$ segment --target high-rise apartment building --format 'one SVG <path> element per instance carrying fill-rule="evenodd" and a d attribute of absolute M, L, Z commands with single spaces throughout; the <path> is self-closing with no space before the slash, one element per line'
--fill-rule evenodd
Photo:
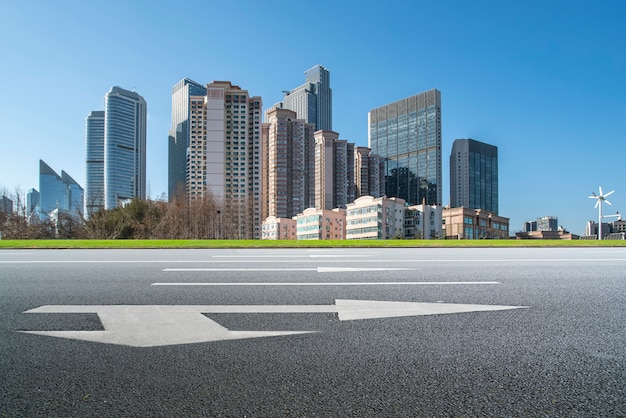
<path fill-rule="evenodd" d="M 47 163 L 40 159 L 39 176 L 39 212 L 42 220 L 48 219 L 55 210 L 61 211 L 77 217 L 83 209 L 83 199 L 84 195 L 83 188 L 68 174 L 63 170 L 60 177 Z"/>
<path fill-rule="evenodd" d="M 202 97 L 206 96 L 206 86 L 186 78 L 177 83 L 172 89 L 172 109 L 171 126 L 168 138 L 168 196 L 170 201 L 175 198 L 178 194 L 183 194 L 187 192 L 187 182 L 188 178 L 187 167 L 187 163 L 188 153 L 191 149 L 191 132 L 190 128 L 192 122 L 190 109 L 191 97 Z"/>
<path fill-rule="evenodd" d="M 92 111 L 86 119 L 86 137 L 85 141 L 86 153 L 86 174 L 84 212 L 87 217 L 99 210 L 104 208 L 104 143 L 105 115 L 105 111 Z"/>
<path fill-rule="evenodd" d="M 482 209 L 498 215 L 498 164 L 497 147 L 471 139 L 456 139 L 453 144 L 450 159 L 450 207 L 465 207 L 471 209 Z"/>
<path fill-rule="evenodd" d="M 291 218 L 306 209 L 314 205 L 315 169 L 314 153 L 315 149 L 314 125 L 297 118 L 296 112 L 290 110 L 274 107 L 266 112 L 263 137 L 264 171 L 263 169 L 264 183 L 264 195 L 263 199 L 267 201 L 267 213 L 263 213 L 263 219 L 272 216 L 278 218 Z"/>
<path fill-rule="evenodd" d="M 345 208 L 346 204 L 354 200 L 354 144 L 339 139 L 339 134 L 334 131 L 315 131 L 315 209 L 326 209 Z"/>
<path fill-rule="evenodd" d="M 378 156 L 371 153 L 370 148 L 359 146 L 354 148 L 354 171 L 355 191 L 354 200 L 364 196 L 371 196 L 376 198 L 384 195 L 384 178 L 380 179 L 384 168 L 383 164 Z"/>
<path fill-rule="evenodd" d="M 282 104 L 278 104 L 278 107 L 282 107 L 296 112 L 298 119 L 302 119 L 309 123 L 313 123 L 316 130 L 332 131 L 332 90 L 330 87 L 330 72 L 324 67 L 318 64 L 305 72 L 305 83 L 285 93 Z"/>
<path fill-rule="evenodd" d="M 244 90 L 228 81 L 215 81 L 205 86 L 206 93 L 201 95 L 188 94 L 187 112 L 183 110 L 180 114 L 188 113 L 188 119 L 180 125 L 173 122 L 173 126 L 185 126 L 188 131 L 189 143 L 186 153 L 184 185 L 187 197 L 191 199 L 211 197 L 226 210 L 220 215 L 229 217 L 229 225 L 236 225 L 237 230 L 229 232 L 230 236 L 240 238 L 259 238 L 261 233 L 262 197 L 262 166 L 261 133 L 262 99 L 257 96 L 252 97 Z M 173 119 L 179 116 L 179 109 L 173 108 Z M 173 103 L 185 108 L 183 104 L 173 99 Z M 170 162 L 174 158 L 170 154 Z"/>
<path fill-rule="evenodd" d="M 385 194 L 390 197 L 400 197 L 410 205 L 418 204 L 441 205 L 442 197 L 441 119 L 441 98 L 439 90 L 433 89 L 371 110 L 368 115 L 369 131 L 368 143 L 373 153 L 384 160 Z"/>
<path fill-rule="evenodd" d="M 142 96 L 133 91 L 129 91 L 115 86 L 105 96 L 104 135 L 104 195 L 105 209 L 112 209 L 134 198 L 146 199 L 146 143 L 147 109 L 146 103 Z"/>

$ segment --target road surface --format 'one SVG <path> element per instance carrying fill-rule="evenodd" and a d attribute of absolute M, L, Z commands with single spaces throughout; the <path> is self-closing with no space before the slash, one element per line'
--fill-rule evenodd
<path fill-rule="evenodd" d="M 322 416 L 360 417 L 371 416 L 626 416 L 626 248 L 501 249 L 290 249 L 236 250 L 0 250 L 0 417 L 41 416 L 218 416 L 231 417 Z"/>

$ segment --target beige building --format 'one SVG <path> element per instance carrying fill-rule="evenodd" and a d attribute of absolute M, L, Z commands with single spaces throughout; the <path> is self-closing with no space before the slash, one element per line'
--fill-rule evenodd
<path fill-rule="evenodd" d="M 331 210 L 309 208 L 297 215 L 297 240 L 341 240 L 345 239 L 346 229 L 346 210 L 339 208 Z"/>
<path fill-rule="evenodd" d="M 270 216 L 263 221 L 262 228 L 262 239 L 269 240 L 297 240 L 297 235 L 296 231 L 297 225 L 297 220 L 292 218 L 278 218 L 274 216 Z"/>
<path fill-rule="evenodd" d="M 314 131 L 314 125 L 298 118 L 294 111 L 274 107 L 266 112 L 266 122 L 263 127 L 263 151 L 265 164 L 264 177 L 263 198 L 267 206 L 267 212 L 265 217 L 272 216 L 279 218 L 290 218 L 312 206 L 314 201 L 314 150 L 315 146 Z"/>
<path fill-rule="evenodd" d="M 408 239 L 439 239 L 443 238 L 442 227 L 442 207 L 438 205 L 413 205 L 405 208 L 405 215 L 404 236 Z"/>
<path fill-rule="evenodd" d="M 190 127 L 190 142 L 187 154 L 186 181 L 186 191 L 190 199 L 201 198 L 209 195 L 225 205 L 224 210 L 233 218 L 230 222 L 236 224 L 238 229 L 233 236 L 240 238 L 261 238 L 262 210 L 261 187 L 262 184 L 261 125 L 262 99 L 257 96 L 252 97 L 244 90 L 228 81 L 214 81 L 206 86 L 206 96 L 190 96 L 189 101 Z"/>
<path fill-rule="evenodd" d="M 315 196 L 314 207 L 320 209 L 345 208 L 347 203 L 353 201 L 355 196 L 355 145 L 339 138 L 339 134 L 332 131 L 316 131 L 315 136 Z"/>
<path fill-rule="evenodd" d="M 359 146 L 355 146 L 354 151 L 354 174 L 355 190 L 353 200 L 363 196 L 369 196 L 378 197 L 384 195 L 384 178 L 381 176 L 383 172 L 383 164 L 378 156 L 372 154 L 370 148 Z"/>
<path fill-rule="evenodd" d="M 446 239 L 509 239 L 509 218 L 502 217 L 487 211 L 480 209 L 471 209 L 464 207 L 456 208 L 444 208 L 442 214 L 443 232 Z"/>
<path fill-rule="evenodd" d="M 405 200 L 394 197 L 390 198 L 384 197 L 375 198 L 371 196 L 364 196 L 355 200 L 354 202 L 347 205 L 346 214 L 346 239 L 360 239 L 383 240 L 404 237 Z"/>

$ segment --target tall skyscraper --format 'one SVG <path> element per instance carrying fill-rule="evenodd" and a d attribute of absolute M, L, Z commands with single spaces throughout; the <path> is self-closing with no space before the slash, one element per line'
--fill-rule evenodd
<path fill-rule="evenodd" d="M 379 157 L 371 153 L 370 148 L 359 146 L 354 149 L 354 169 L 355 191 L 355 195 L 353 200 L 363 196 L 371 196 L 375 198 L 380 197 L 384 195 L 384 178 L 381 182 L 381 173 L 384 167 Z"/>
<path fill-rule="evenodd" d="M 105 111 L 92 111 L 86 119 L 86 138 L 85 142 L 86 150 L 86 175 L 84 212 L 86 217 L 99 210 L 104 208 L 104 143 Z"/>
<path fill-rule="evenodd" d="M 144 98 L 135 92 L 126 90 L 115 86 L 105 95 L 104 151 L 104 175 L 105 209 L 112 209 L 133 198 L 146 199 L 146 144 L 147 106 Z"/>
<path fill-rule="evenodd" d="M 40 199 L 40 193 L 36 189 L 32 188 L 27 192 L 26 197 L 27 203 L 26 207 L 29 220 L 33 218 L 39 218 L 39 214 L 37 213 L 39 205 Z"/>
<path fill-rule="evenodd" d="M 263 141 L 264 167 L 264 198 L 267 202 L 267 213 L 263 213 L 263 219 L 272 216 L 279 218 L 291 218 L 306 209 L 314 205 L 314 174 L 315 170 L 314 157 L 315 144 L 314 131 L 314 125 L 297 118 L 296 112 L 290 110 L 273 107 L 266 114 L 267 122 L 264 127 Z"/>
<path fill-rule="evenodd" d="M 441 99 L 439 90 L 433 89 L 372 110 L 368 113 L 369 133 L 369 148 L 384 161 L 385 192 L 388 197 L 400 197 L 410 205 L 421 204 L 425 201 L 426 205 L 441 205 L 442 199 L 441 113 Z"/>
<path fill-rule="evenodd" d="M 277 105 L 296 112 L 298 119 L 302 119 L 309 123 L 313 123 L 316 130 L 332 131 L 332 90 L 330 87 L 330 72 L 324 67 L 318 64 L 305 72 L 305 83 L 302 85 L 290 91 L 285 93 L 282 104 Z"/>
<path fill-rule="evenodd" d="M 354 201 L 354 144 L 339 139 L 339 134 L 334 131 L 315 131 L 315 209 L 330 210 L 337 208 L 345 208 L 348 203 Z"/>
<path fill-rule="evenodd" d="M 206 86 L 200 84 L 187 78 L 185 78 L 177 83 L 172 89 L 172 113 L 171 126 L 168 139 L 168 196 L 170 201 L 176 197 L 178 193 L 185 193 L 187 189 L 187 158 L 191 143 L 191 135 L 190 126 L 192 122 L 190 114 L 190 100 L 191 96 L 200 97 L 206 96 Z"/>
<path fill-rule="evenodd" d="M 230 216 L 229 225 L 237 224 L 238 230 L 229 232 L 230 236 L 240 238 L 261 238 L 262 192 L 262 161 L 261 138 L 262 100 L 258 96 L 250 97 L 247 91 L 227 81 L 215 81 L 207 85 L 204 91 L 185 79 L 178 84 L 181 89 L 175 87 L 172 112 L 172 130 L 170 134 L 170 146 L 173 138 L 181 142 L 170 148 L 170 164 L 180 165 L 177 154 L 188 137 L 189 141 L 186 152 L 184 177 L 178 173 L 178 168 L 170 169 L 170 173 L 175 173 L 169 178 L 175 180 L 171 186 L 180 187 L 180 179 L 184 178 L 184 191 L 189 199 L 211 197 L 225 209 L 221 216 Z"/>
<path fill-rule="evenodd" d="M 63 170 L 60 177 L 47 163 L 40 159 L 39 176 L 39 212 L 42 220 L 48 219 L 51 214 L 56 210 L 62 211 L 74 216 L 78 216 L 83 209 L 83 188 L 69 175 Z"/>
<path fill-rule="evenodd" d="M 472 209 L 482 209 L 498 215 L 498 164 L 497 147 L 471 139 L 456 139 L 453 144 L 450 159 L 450 207 L 464 207 Z"/>

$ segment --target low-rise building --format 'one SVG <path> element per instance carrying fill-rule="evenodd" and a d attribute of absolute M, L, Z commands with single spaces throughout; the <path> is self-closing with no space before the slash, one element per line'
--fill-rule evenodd
<path fill-rule="evenodd" d="M 288 218 L 278 218 L 274 216 L 270 216 L 263 221 L 262 226 L 262 239 L 269 240 L 297 240 L 297 235 L 296 231 L 297 223 L 296 219 Z"/>
<path fill-rule="evenodd" d="M 405 208 L 404 235 L 406 239 L 437 239 L 442 238 L 442 207 L 438 205 L 413 205 Z"/>
<path fill-rule="evenodd" d="M 364 196 L 357 199 L 352 203 L 348 204 L 346 210 L 346 239 L 367 239 L 380 240 L 398 238 L 404 238 L 405 208 L 405 200 L 395 197 L 390 198 L 384 197 L 375 198 L 371 196 Z"/>
<path fill-rule="evenodd" d="M 578 235 L 572 234 L 565 230 L 561 228 L 555 231 L 549 230 L 540 230 L 530 231 L 524 232 L 524 231 L 516 233 L 516 239 L 537 239 L 564 240 L 576 240 L 580 238 Z"/>
<path fill-rule="evenodd" d="M 309 208 L 296 216 L 297 226 L 297 240 L 341 240 L 345 239 L 346 223 L 346 209 L 337 208 L 332 210 Z"/>
<path fill-rule="evenodd" d="M 443 231 L 446 239 L 509 239 L 509 219 L 481 209 L 472 209 L 464 207 L 452 208 L 443 208 L 442 215 Z"/>

